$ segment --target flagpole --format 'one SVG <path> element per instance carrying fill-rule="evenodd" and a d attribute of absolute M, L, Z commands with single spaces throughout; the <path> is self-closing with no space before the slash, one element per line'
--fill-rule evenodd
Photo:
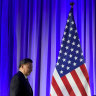
<path fill-rule="evenodd" d="M 70 3 L 71 7 L 72 9 L 74 5 L 74 2 L 72 2 Z"/>

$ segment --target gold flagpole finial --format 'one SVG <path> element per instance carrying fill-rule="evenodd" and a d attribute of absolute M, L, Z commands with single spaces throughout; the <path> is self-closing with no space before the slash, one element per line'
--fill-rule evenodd
<path fill-rule="evenodd" d="M 72 2 L 70 3 L 71 7 L 72 9 L 74 5 L 74 2 Z"/>

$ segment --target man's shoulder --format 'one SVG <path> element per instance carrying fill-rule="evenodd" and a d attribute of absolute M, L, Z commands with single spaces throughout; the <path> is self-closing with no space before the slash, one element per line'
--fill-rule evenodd
<path fill-rule="evenodd" d="M 24 77 L 22 73 L 20 71 L 18 72 L 13 76 L 11 81 L 20 81 L 20 79 Z"/>
<path fill-rule="evenodd" d="M 19 80 L 20 77 L 19 76 L 18 72 L 12 77 L 11 82 L 17 80 L 15 81 Z"/>

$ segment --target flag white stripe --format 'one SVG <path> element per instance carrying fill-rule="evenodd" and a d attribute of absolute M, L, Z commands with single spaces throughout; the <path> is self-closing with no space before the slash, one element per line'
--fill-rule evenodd
<path fill-rule="evenodd" d="M 69 81 L 70 85 L 71 86 L 73 90 L 76 95 L 77 96 L 82 96 L 74 80 L 71 74 L 69 72 L 66 76 L 68 81 Z"/>
<path fill-rule="evenodd" d="M 51 96 L 57 96 L 57 95 L 52 85 L 51 86 L 51 92 L 50 90 Z"/>
<path fill-rule="evenodd" d="M 84 75 L 83 74 L 83 73 L 80 68 L 79 66 L 76 70 L 75 68 L 75 70 L 82 84 L 83 85 L 86 92 L 88 96 L 91 96 L 90 88 L 88 83 Z"/>
<path fill-rule="evenodd" d="M 61 91 L 64 96 L 69 96 L 69 94 L 67 90 L 60 77 L 56 69 L 56 67 L 53 74 L 53 75 Z"/>

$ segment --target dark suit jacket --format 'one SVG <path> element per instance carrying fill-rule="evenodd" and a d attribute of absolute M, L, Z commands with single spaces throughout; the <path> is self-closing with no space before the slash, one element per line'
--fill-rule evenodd
<path fill-rule="evenodd" d="M 33 96 L 33 92 L 31 87 L 29 83 L 25 77 L 22 72 L 19 71 L 16 75 L 12 78 L 10 86 L 10 96 Z"/>

